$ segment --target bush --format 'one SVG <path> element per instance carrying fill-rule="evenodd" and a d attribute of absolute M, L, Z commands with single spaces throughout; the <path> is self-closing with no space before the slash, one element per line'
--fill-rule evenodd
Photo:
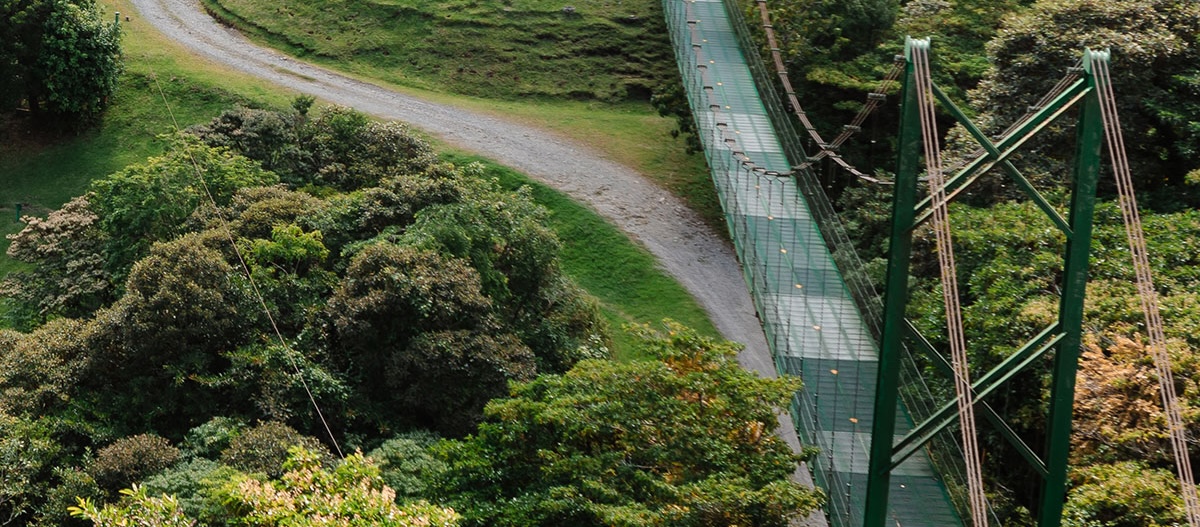
<path fill-rule="evenodd" d="M 193 459 L 198 458 L 216 459 L 225 450 L 229 447 L 233 439 L 237 437 L 245 426 L 243 422 L 237 419 L 228 417 L 216 417 L 192 429 L 186 434 L 182 448 L 182 452 L 185 458 Z"/>
<path fill-rule="evenodd" d="M 439 440 L 438 434 L 422 430 L 399 435 L 387 441 L 369 453 L 368 457 L 374 460 L 378 463 L 384 483 L 395 491 L 398 499 L 413 499 L 426 497 L 429 483 L 447 469 L 447 464 L 434 456 L 428 448 Z"/>
<path fill-rule="evenodd" d="M 235 437 L 221 455 L 221 462 L 235 468 L 252 473 L 262 473 L 273 478 L 279 478 L 284 472 L 284 463 L 288 458 L 290 449 L 297 446 L 320 454 L 323 460 L 332 460 L 332 454 L 315 438 L 302 435 L 294 429 L 280 422 L 269 421 L 260 424 Z"/>
<path fill-rule="evenodd" d="M 91 499 L 100 499 L 103 494 L 93 477 L 84 470 L 73 468 L 56 468 L 55 473 L 60 483 L 48 491 L 45 504 L 41 508 L 34 524 L 40 526 L 51 527 L 55 526 L 84 525 L 79 519 L 72 518 L 67 509 L 77 504 L 80 498 Z"/>
<path fill-rule="evenodd" d="M 235 469 L 207 459 L 200 458 L 185 462 L 145 480 L 141 488 L 149 495 L 154 496 L 165 495 L 174 496 L 178 501 L 180 507 L 187 516 L 199 519 L 202 525 L 227 525 L 228 513 L 222 504 L 225 498 L 222 489 L 239 474 Z"/>
<path fill-rule="evenodd" d="M 151 434 L 140 434 L 120 439 L 99 451 L 87 470 L 102 490 L 114 493 L 120 489 L 127 487 L 164 470 L 176 462 L 180 456 L 180 451 L 165 438 Z"/>

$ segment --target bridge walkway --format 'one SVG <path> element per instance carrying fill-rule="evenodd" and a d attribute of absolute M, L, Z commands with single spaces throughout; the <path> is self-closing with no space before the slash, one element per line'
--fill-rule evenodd
<path fill-rule="evenodd" d="M 779 372 L 801 376 L 806 386 L 792 404 L 793 418 L 803 443 L 820 447 L 820 454 L 810 463 L 815 481 L 829 495 L 825 512 L 832 526 L 861 526 L 878 358 L 877 346 L 844 282 L 805 198 L 789 173 L 793 165 L 784 152 L 756 86 L 724 3 L 720 0 L 663 0 L 666 17 L 700 137 L 734 242 Z M 922 453 L 907 460 L 892 476 L 890 516 L 899 527 L 963 525 L 927 455 Z M 912 421 L 898 408 L 898 435 L 906 432 Z"/>

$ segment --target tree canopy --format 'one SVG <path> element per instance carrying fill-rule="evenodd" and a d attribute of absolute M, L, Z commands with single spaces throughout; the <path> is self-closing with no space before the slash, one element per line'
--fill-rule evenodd
<path fill-rule="evenodd" d="M 122 71 L 119 24 L 105 22 L 95 0 L 0 0 L 0 103 L 5 113 L 23 103 L 37 118 L 52 126 L 71 126 L 93 120 L 103 111 L 116 87 L 117 79 Z"/>
<path fill-rule="evenodd" d="M 72 521 L 63 512 L 76 496 L 97 500 L 114 499 L 117 488 L 163 478 L 163 488 L 191 489 L 180 514 L 228 520 L 198 489 L 216 489 L 203 482 L 244 471 L 288 479 L 283 466 L 289 446 L 325 452 L 330 440 L 325 423 L 347 444 L 370 449 L 399 434 L 429 429 L 454 438 L 473 432 L 488 400 L 508 394 L 509 383 L 568 370 L 582 359 L 607 355 L 608 331 L 595 302 L 558 269 L 559 241 L 543 224 L 546 214 L 527 192 L 510 192 L 479 176 L 479 168 L 439 163 L 428 145 L 401 125 L 374 122 L 351 110 L 331 107 L 308 113 L 310 101 L 300 99 L 291 111 L 237 109 L 171 140 L 165 153 L 95 181 L 88 191 L 42 219 L 26 218 L 26 228 L 13 236 L 9 254 L 29 265 L 0 288 L 24 331 L 0 330 L 0 457 L 25 445 L 40 445 L 0 486 L 0 515 L 21 523 L 49 525 Z M 170 502 L 132 493 L 122 513 L 178 515 Z M 257 486 L 254 509 L 294 497 L 291 488 L 273 485 Z M 358 491 L 382 504 L 383 488 L 372 483 L 331 490 L 347 497 Z M 92 519 L 110 517 L 96 505 Z"/>
<path fill-rule="evenodd" d="M 662 334 L 641 327 L 637 333 L 642 349 L 657 360 L 628 363 L 594 360 L 582 361 L 566 374 L 545 376 L 513 387 L 512 397 L 489 402 L 477 435 L 441 446 L 449 465 L 439 493 L 463 515 L 463 525 L 528 526 L 545 525 L 612 526 L 732 526 L 736 525 L 783 526 L 818 505 L 819 493 L 788 480 L 801 460 L 773 431 L 777 424 L 775 415 L 800 385 L 796 379 L 763 379 L 740 368 L 735 361 L 737 346 L 704 338 L 670 323 Z"/>

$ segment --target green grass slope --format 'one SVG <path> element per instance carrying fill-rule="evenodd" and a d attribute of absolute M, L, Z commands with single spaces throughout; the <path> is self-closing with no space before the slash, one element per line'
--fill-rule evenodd
<path fill-rule="evenodd" d="M 583 0 L 570 2 L 535 0 L 273 0 L 203 0 L 206 7 L 216 16 L 303 58 L 400 85 L 489 98 L 537 97 L 616 101 L 629 97 L 645 99 L 653 88 L 671 77 L 673 64 L 659 3 L 653 0 Z"/>

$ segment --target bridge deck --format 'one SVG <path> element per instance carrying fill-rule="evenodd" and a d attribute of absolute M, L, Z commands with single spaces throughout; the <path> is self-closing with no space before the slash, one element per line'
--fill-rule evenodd
<path fill-rule="evenodd" d="M 721 0 L 663 0 L 668 23 L 705 152 L 747 280 L 779 371 L 801 376 L 805 384 L 792 409 L 801 440 L 822 450 L 811 464 L 815 481 L 829 494 L 826 512 L 832 526 L 862 526 L 878 348 L 865 326 L 803 197 L 790 177 L 769 176 L 769 171 L 788 172 L 791 166 L 780 145 Z M 900 526 L 954 526 L 962 524 L 927 456 L 921 453 L 903 464 L 892 476 L 890 517 Z M 908 417 L 899 410 L 899 428 L 912 425 Z"/>

